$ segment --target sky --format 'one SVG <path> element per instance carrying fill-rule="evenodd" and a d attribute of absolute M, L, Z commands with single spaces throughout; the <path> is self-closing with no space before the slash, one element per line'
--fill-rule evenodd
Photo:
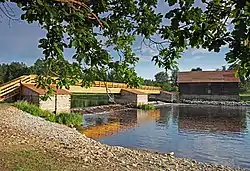
<path fill-rule="evenodd" d="M 37 23 L 29 24 L 25 21 L 16 21 L 9 24 L 8 20 L 3 20 L 0 24 L 0 63 L 9 63 L 13 61 L 18 61 L 26 63 L 27 65 L 31 65 L 39 58 L 43 57 L 42 50 L 38 48 L 38 40 L 44 37 L 46 33 L 44 30 L 40 29 L 40 27 Z M 227 64 L 224 58 L 229 49 L 226 46 L 222 48 L 220 53 L 210 52 L 205 49 L 194 49 L 190 48 L 184 53 L 182 58 L 178 60 L 179 66 L 179 71 L 188 71 L 193 68 L 200 67 L 204 70 L 214 70 L 223 66 Z M 136 67 L 136 70 L 139 76 L 148 79 L 153 79 L 155 74 L 161 71 L 165 70 L 154 65 L 154 64 L 151 60 L 154 55 L 156 55 L 157 51 L 144 46 L 141 51 L 136 51 L 136 55 L 141 58 Z M 160 0 L 157 11 L 166 13 L 165 12 L 170 9 L 162 2 L 165 0 Z M 73 55 L 71 50 L 65 50 L 65 56 L 69 57 Z M 141 41 L 137 41 L 134 46 L 134 48 L 138 47 Z M 17 15 L 20 13 L 17 9 Z M 140 40 L 140 38 L 137 39 Z"/>

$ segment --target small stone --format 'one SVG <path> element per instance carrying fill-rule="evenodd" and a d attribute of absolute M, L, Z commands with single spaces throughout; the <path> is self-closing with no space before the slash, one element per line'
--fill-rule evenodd
<path fill-rule="evenodd" d="M 174 152 L 170 152 L 169 155 L 174 155 Z"/>
<path fill-rule="evenodd" d="M 137 164 L 132 164 L 133 167 L 137 167 Z"/>

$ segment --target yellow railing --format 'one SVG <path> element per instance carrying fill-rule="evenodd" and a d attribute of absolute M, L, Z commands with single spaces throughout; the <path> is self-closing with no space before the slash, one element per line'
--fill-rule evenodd
<path fill-rule="evenodd" d="M 24 83 L 35 83 L 35 77 L 37 76 L 33 75 L 25 75 L 27 76 L 22 76 L 17 78 L 13 80 L 8 82 L 1 85 L 0 86 L 0 101 L 2 101 L 16 95 L 20 93 L 21 84 Z"/>
<path fill-rule="evenodd" d="M 95 81 L 93 87 L 106 87 L 106 84 L 108 88 L 127 88 L 127 84 L 123 83 L 109 82 Z M 138 87 L 138 89 L 147 90 L 163 90 L 159 87 L 151 86 L 140 86 L 142 87 Z"/>
<path fill-rule="evenodd" d="M 2 101 L 6 99 L 16 95 L 20 93 L 21 84 L 24 83 L 30 83 L 35 84 L 35 78 L 38 76 L 36 75 L 24 75 L 6 83 L 0 85 L 0 101 Z M 93 87 L 105 87 L 107 86 L 109 88 L 127 88 L 127 84 L 123 83 L 107 82 L 97 81 L 96 80 L 92 86 Z M 161 90 L 161 88 L 160 87 L 148 86 L 142 86 L 137 89 L 148 90 Z M 79 86 L 79 84 L 76 85 Z"/>

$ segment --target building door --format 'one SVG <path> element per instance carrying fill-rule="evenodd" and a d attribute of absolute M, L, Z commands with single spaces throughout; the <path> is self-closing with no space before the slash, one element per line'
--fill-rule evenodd
<path fill-rule="evenodd" d="M 208 95 L 211 95 L 212 92 L 211 87 L 211 83 L 208 83 L 208 87 L 207 91 Z"/>

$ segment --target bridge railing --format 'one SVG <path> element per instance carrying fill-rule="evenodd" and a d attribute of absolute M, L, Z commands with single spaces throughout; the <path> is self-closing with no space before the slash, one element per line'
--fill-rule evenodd
<path fill-rule="evenodd" d="M 26 76 L 21 76 L 15 79 L 5 83 L 1 85 L 0 86 L 0 101 L 1 101 L 16 95 L 20 93 L 21 84 L 24 83 L 34 83 L 35 81 L 35 77 L 37 76 L 33 75 L 24 75 Z"/>
<path fill-rule="evenodd" d="M 22 83 L 30 83 L 34 84 L 36 79 L 37 75 L 23 75 L 25 76 L 21 76 L 13 80 L 8 82 L 1 85 L 0 86 L 0 101 L 1 101 L 16 95 L 20 93 L 20 88 Z M 95 87 L 105 87 L 107 86 L 109 88 L 128 88 L 127 84 L 123 83 L 109 82 L 97 81 L 96 80 L 92 86 Z M 160 87 L 148 86 L 142 86 L 137 89 L 150 90 L 161 90 L 161 88 Z"/>
<path fill-rule="evenodd" d="M 100 81 L 95 81 L 93 87 L 106 87 L 106 84 L 108 88 L 126 88 L 128 87 L 127 84 L 123 83 L 109 82 L 105 82 L 107 83 Z M 162 90 L 161 87 L 149 86 L 140 86 L 142 87 L 138 87 L 138 89 L 151 90 Z"/>

